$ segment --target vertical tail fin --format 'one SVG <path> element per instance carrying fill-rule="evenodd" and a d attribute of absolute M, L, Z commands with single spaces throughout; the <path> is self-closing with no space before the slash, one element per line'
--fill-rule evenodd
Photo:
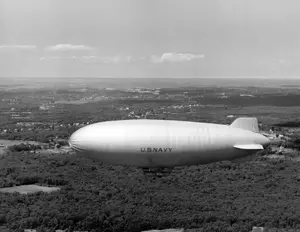
<path fill-rule="evenodd" d="M 259 133 L 258 121 L 256 117 L 242 117 L 238 118 L 230 124 L 230 127 L 232 127 L 247 130 L 257 133 Z"/>

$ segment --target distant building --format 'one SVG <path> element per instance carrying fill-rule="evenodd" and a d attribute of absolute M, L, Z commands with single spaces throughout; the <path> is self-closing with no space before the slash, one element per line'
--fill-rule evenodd
<path fill-rule="evenodd" d="M 281 145 L 279 149 L 279 153 L 285 152 L 284 151 L 284 147 L 282 146 Z"/>

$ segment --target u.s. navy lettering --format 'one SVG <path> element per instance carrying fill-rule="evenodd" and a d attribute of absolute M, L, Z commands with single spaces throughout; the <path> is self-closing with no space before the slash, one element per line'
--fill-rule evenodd
<path fill-rule="evenodd" d="M 172 148 L 153 148 L 149 147 L 147 148 L 141 148 L 141 152 L 171 152 L 172 150 Z"/>

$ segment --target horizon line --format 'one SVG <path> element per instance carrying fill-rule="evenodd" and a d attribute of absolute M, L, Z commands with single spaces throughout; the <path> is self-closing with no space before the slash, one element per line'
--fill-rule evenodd
<path fill-rule="evenodd" d="M 49 76 L 37 77 L 1 77 L 0 75 L 0 79 L 28 79 L 30 78 L 35 79 L 39 78 L 40 79 L 45 79 L 49 78 L 49 79 L 53 78 L 53 79 L 57 78 L 76 79 L 82 79 L 86 78 L 101 79 L 204 79 L 204 78 L 208 79 L 212 78 L 213 79 L 295 79 L 299 78 L 300 81 L 300 76 L 246 76 L 235 77 L 227 76 L 218 76 L 198 77 L 94 77 L 90 76 L 78 77 L 68 77 L 64 76 L 60 77 Z"/>

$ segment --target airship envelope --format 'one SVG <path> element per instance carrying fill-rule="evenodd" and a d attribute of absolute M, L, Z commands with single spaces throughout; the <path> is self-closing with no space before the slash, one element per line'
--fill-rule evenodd
<path fill-rule="evenodd" d="M 144 119 L 111 121 L 97 123 L 81 128 L 72 134 L 69 140 L 70 146 L 76 151 L 100 163 L 126 165 L 141 167 L 153 168 L 162 167 L 170 167 L 203 164 L 225 160 L 231 160 L 250 155 L 262 149 L 270 143 L 269 139 L 259 133 L 258 132 L 257 118 L 238 118 L 230 125 L 226 125 L 207 123 L 181 121 Z"/>

